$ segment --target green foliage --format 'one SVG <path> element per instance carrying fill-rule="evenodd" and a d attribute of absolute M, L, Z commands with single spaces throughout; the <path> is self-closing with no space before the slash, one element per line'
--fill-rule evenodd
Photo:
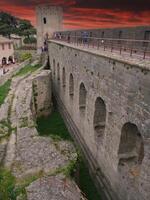
<path fill-rule="evenodd" d="M 72 139 L 68 131 L 60 114 L 56 111 L 54 111 L 50 116 L 46 117 L 41 117 L 37 119 L 37 129 L 40 135 L 43 136 L 49 136 L 56 140 L 62 140 L 60 139 L 67 140 L 72 140 Z"/>
<path fill-rule="evenodd" d="M 37 42 L 36 38 L 34 37 L 29 37 L 31 38 L 26 37 L 24 40 L 24 43 L 27 44 L 33 44 Z"/>
<path fill-rule="evenodd" d="M 79 177 L 75 177 L 75 178 L 79 184 L 80 189 L 81 189 L 86 196 L 88 200 L 101 200 L 100 194 L 99 194 L 97 190 L 89 173 L 89 170 L 84 161 L 82 157 L 78 160 L 77 164 L 78 162 L 78 167 L 79 173 L 78 171 Z"/>
<path fill-rule="evenodd" d="M 32 54 L 30 53 L 24 53 L 22 54 L 21 55 L 21 60 L 20 58 L 21 62 L 22 62 L 28 59 L 31 59 L 32 58 Z"/>
<path fill-rule="evenodd" d="M 29 176 L 18 182 L 14 176 L 13 176 L 9 170 L 0 168 L 0 200 L 15 200 L 18 198 L 16 197 L 21 195 L 22 200 L 26 200 L 27 198 L 26 192 L 25 188 L 31 184 L 34 181 L 43 176 L 43 172 L 41 171 L 40 170 L 37 174 Z"/>
<path fill-rule="evenodd" d="M 3 200 L 16 200 L 15 184 L 15 178 L 11 173 L 9 170 L 4 169 L 0 169 L 0 199 Z"/>
<path fill-rule="evenodd" d="M 11 33 L 15 33 L 15 30 L 17 26 L 17 19 L 9 14 L 8 13 L 0 12 L 0 34 L 6 36 L 10 36 Z"/>
<path fill-rule="evenodd" d="M 5 137 L 10 135 L 14 129 L 12 129 L 11 124 L 9 120 L 4 120 L 0 121 L 0 135 L 1 133 L 0 139 L 3 138 L 3 134 Z"/>
<path fill-rule="evenodd" d="M 30 35 L 36 34 L 36 30 L 35 29 L 30 22 L 31 21 L 25 20 L 23 20 L 15 17 L 9 14 L 4 12 L 0 12 L 0 35 L 6 36 L 10 36 L 12 34 L 17 34 L 17 35 L 30 37 Z"/>
<path fill-rule="evenodd" d="M 29 73 L 32 73 L 41 67 L 41 65 L 39 64 L 33 66 L 29 64 L 30 65 L 26 65 L 24 68 L 20 69 L 18 73 L 16 73 L 15 77 L 18 76 L 23 76 Z"/>
<path fill-rule="evenodd" d="M 1 86 L 0 87 L 0 104 L 1 106 L 4 102 L 4 101 L 8 94 L 10 89 L 11 81 L 12 80 L 9 80 L 6 82 Z"/>
<path fill-rule="evenodd" d="M 63 173 L 66 177 L 72 177 L 72 179 L 75 173 L 77 164 L 77 160 L 71 160 L 69 164 L 64 168 Z"/>

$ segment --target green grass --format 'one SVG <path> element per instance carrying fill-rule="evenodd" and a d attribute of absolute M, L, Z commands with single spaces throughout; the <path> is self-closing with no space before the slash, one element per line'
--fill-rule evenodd
<path fill-rule="evenodd" d="M 9 80 L 6 82 L 1 86 L 0 87 L 0 104 L 1 106 L 4 102 L 4 101 L 8 94 L 10 89 L 11 81 L 12 80 Z"/>
<path fill-rule="evenodd" d="M 31 64 L 30 64 L 28 65 L 27 65 L 23 68 L 19 70 L 20 71 L 16 73 L 15 76 L 15 77 L 18 76 L 23 76 L 29 73 L 32 73 L 41 67 L 41 65 L 39 64 L 34 65 L 36 66 L 31 66 Z"/>
<path fill-rule="evenodd" d="M 88 168 L 83 160 L 83 158 L 81 158 L 78 164 L 79 172 L 78 171 L 79 176 L 77 181 L 79 184 L 79 186 L 82 191 L 85 195 L 88 200 L 101 200 L 100 194 L 99 194 L 97 190 L 89 173 L 89 172 Z"/>
<path fill-rule="evenodd" d="M 0 169 L 0 200 L 16 200 L 15 184 L 15 178 L 11 173 L 11 172 L 5 169 Z"/>
<path fill-rule="evenodd" d="M 41 117 L 37 119 L 37 129 L 40 135 L 43 136 L 49 136 L 54 139 L 57 140 L 62 140 L 60 139 L 67 140 L 72 140 L 72 139 L 68 131 L 60 114 L 56 111 L 54 111 L 50 116 L 46 117 Z"/>
<path fill-rule="evenodd" d="M 27 200 L 27 197 L 25 188 L 31 184 L 34 181 L 43 176 L 43 172 L 41 171 L 34 175 L 29 176 L 31 177 L 26 177 L 25 179 L 18 182 L 16 179 L 9 170 L 2 168 L 0 168 L 0 200 L 15 200 L 18 198 L 16 197 L 21 195 L 22 199 L 23 200 Z"/>

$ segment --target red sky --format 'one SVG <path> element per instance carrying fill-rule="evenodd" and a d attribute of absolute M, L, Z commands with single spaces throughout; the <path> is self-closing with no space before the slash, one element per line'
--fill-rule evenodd
<path fill-rule="evenodd" d="M 41 3 L 48 3 L 54 5 L 62 5 L 64 8 L 64 28 L 67 29 L 95 28 L 110 27 L 117 27 L 145 25 L 150 25 L 150 0 L 22 0 L 0 0 L 0 10 L 9 12 L 14 15 L 23 18 L 30 20 L 34 25 L 36 24 L 35 13 L 35 6 Z"/>

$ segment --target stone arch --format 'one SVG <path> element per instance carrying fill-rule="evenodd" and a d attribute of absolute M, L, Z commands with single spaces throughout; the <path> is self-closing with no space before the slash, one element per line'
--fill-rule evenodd
<path fill-rule="evenodd" d="M 141 164 L 144 157 L 144 145 L 143 140 L 141 134 L 138 129 L 138 128 L 135 124 L 128 122 L 124 124 L 121 131 L 121 135 L 119 147 L 118 153 L 119 161 L 119 166 L 122 167 L 120 166 L 128 167 L 129 170 L 131 166 L 139 165 Z"/>
<path fill-rule="evenodd" d="M 10 63 L 14 63 L 13 58 L 13 56 L 9 56 L 8 59 L 9 64 Z"/>
<path fill-rule="evenodd" d="M 66 77 L 65 68 L 63 66 L 62 73 L 62 86 L 65 87 L 66 85 Z"/>
<path fill-rule="evenodd" d="M 103 139 L 106 123 L 106 106 L 104 101 L 101 97 L 97 97 L 96 101 L 95 102 L 94 120 L 93 121 L 94 128 L 96 139 L 98 142 L 101 141 L 102 137 Z"/>
<path fill-rule="evenodd" d="M 58 62 L 57 64 L 57 78 L 59 82 L 60 80 L 60 66 Z"/>
<path fill-rule="evenodd" d="M 86 107 L 86 103 L 87 91 L 83 82 L 80 84 L 79 93 L 79 108 L 80 112 L 85 112 Z"/>
<path fill-rule="evenodd" d="M 8 58 L 4 57 L 2 59 L 2 65 L 7 65 L 7 59 Z"/>
<path fill-rule="evenodd" d="M 73 76 L 74 75 L 70 74 L 69 81 L 69 94 L 72 99 L 74 95 L 74 81 Z"/>

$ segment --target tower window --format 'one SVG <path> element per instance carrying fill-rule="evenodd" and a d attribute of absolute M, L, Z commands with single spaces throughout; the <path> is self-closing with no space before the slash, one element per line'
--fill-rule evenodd
<path fill-rule="evenodd" d="M 46 24 L 46 17 L 44 17 L 43 20 L 44 24 Z"/>

